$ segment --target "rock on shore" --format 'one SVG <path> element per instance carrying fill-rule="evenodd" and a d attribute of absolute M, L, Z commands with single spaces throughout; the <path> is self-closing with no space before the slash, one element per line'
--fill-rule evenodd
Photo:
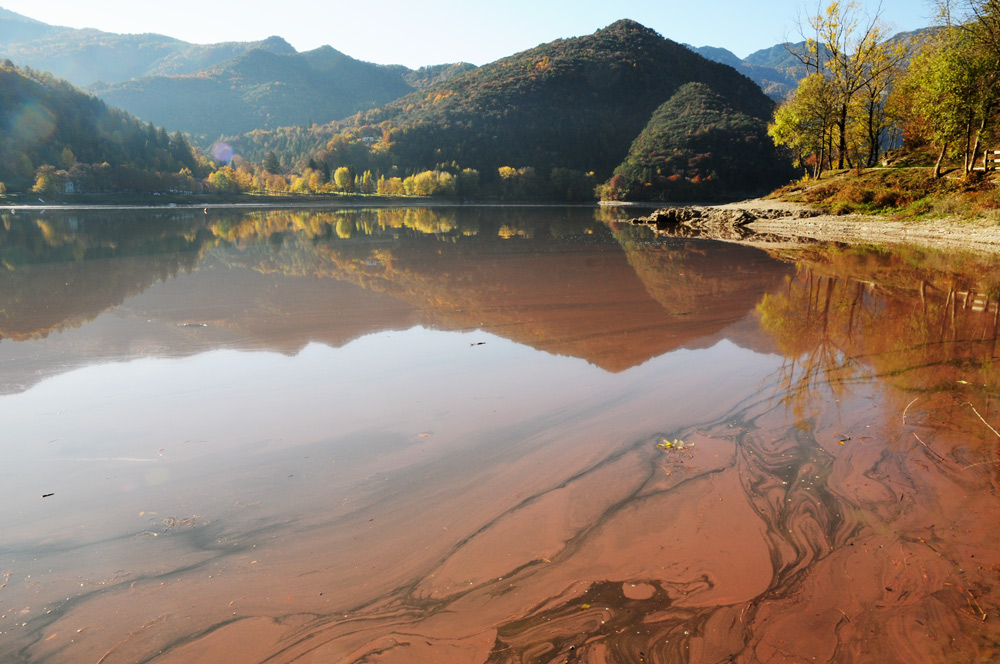
<path fill-rule="evenodd" d="M 732 205 L 728 206 L 692 206 L 663 208 L 655 211 L 648 216 L 632 219 L 630 223 L 650 226 L 659 233 L 674 236 L 696 236 L 724 240 L 742 240 L 753 236 L 759 241 L 775 240 L 772 238 L 764 238 L 753 230 L 749 229 L 748 225 L 759 220 L 789 219 L 799 219 L 816 216 L 818 213 L 803 207 L 750 207 Z"/>
<path fill-rule="evenodd" d="M 714 227 L 733 228 L 745 226 L 760 219 L 785 219 L 814 217 L 820 213 L 805 209 L 769 208 L 749 208 L 726 206 L 687 206 L 658 209 L 648 216 L 632 220 L 632 224 L 647 224 L 662 230 L 678 225 L 683 225 L 693 228 L 710 228 Z"/>

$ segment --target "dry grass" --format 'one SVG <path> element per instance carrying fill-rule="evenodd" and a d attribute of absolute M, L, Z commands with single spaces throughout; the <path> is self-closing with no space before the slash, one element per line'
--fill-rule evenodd
<path fill-rule="evenodd" d="M 804 180 L 775 191 L 770 197 L 819 206 L 834 214 L 886 214 L 896 218 L 951 217 L 983 218 L 1000 221 L 1000 190 L 997 186 L 995 173 L 976 172 L 964 178 L 960 172 L 953 171 L 938 179 L 933 178 L 932 169 L 924 167 L 870 168 L 859 174 L 852 171 L 839 171 L 825 175 L 819 180 Z"/>

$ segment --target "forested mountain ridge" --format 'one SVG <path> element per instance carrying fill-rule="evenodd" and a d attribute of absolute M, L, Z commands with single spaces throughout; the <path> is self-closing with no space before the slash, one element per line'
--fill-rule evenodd
<path fill-rule="evenodd" d="M 290 125 L 307 126 L 348 116 L 362 109 L 371 108 L 405 95 L 414 89 L 399 70 L 356 60 L 326 46 L 306 53 L 278 53 L 261 49 L 254 49 L 192 75 L 147 77 L 114 84 L 91 86 L 90 90 L 109 103 L 171 130 L 181 130 L 213 140 L 222 135 Z"/>
<path fill-rule="evenodd" d="M 174 187 L 190 187 L 193 183 L 192 173 L 199 167 L 187 138 L 178 133 L 171 135 L 120 110 L 108 107 L 104 102 L 49 74 L 19 69 L 0 59 L 0 187 L 21 190 L 34 186 L 36 191 L 49 193 L 72 181 L 89 190 L 164 190 Z"/>
<path fill-rule="evenodd" d="M 300 165 L 307 158 L 332 170 L 344 166 L 357 173 L 370 170 L 374 176 L 404 176 L 424 169 L 477 170 L 485 185 L 495 184 L 506 197 L 558 195 L 570 190 L 590 196 L 596 180 L 587 186 L 586 178 L 606 179 L 627 155 L 632 142 L 646 125 L 654 111 L 687 82 L 701 82 L 725 99 L 730 107 L 764 122 L 771 115 L 773 104 L 752 81 L 725 65 L 717 64 L 633 21 L 621 20 L 588 36 L 558 40 L 516 54 L 430 86 L 377 108 L 308 132 L 292 129 L 256 133 L 232 140 L 235 151 L 254 163 L 272 150 L 306 149 L 298 156 Z"/>
<path fill-rule="evenodd" d="M 712 63 L 634 21 L 621 20 L 589 36 L 558 40 L 505 58 L 365 113 L 350 122 L 374 125 L 386 121 L 409 129 L 399 145 L 400 154 L 422 164 L 436 160 L 470 165 L 481 170 L 494 170 L 501 165 L 574 168 L 608 172 L 619 162 L 656 107 L 683 83 L 701 81 L 731 99 L 734 106 L 753 116 L 767 118 L 773 106 L 752 82 L 729 68 Z M 437 140 L 448 127 L 451 141 Z"/>

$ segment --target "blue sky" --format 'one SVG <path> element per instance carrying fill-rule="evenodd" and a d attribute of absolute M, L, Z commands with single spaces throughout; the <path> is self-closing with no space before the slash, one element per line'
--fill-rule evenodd
<path fill-rule="evenodd" d="M 286 3 L 273 0 L 172 0 L 165 2 L 119 0 L 0 0 L 1 7 L 51 24 L 75 27 L 92 27 L 111 32 L 154 32 L 197 43 L 257 40 L 277 33 L 301 51 L 327 44 L 355 58 L 385 64 L 402 64 L 412 67 L 464 60 L 479 65 L 554 39 L 588 34 L 621 18 L 631 18 L 678 42 L 727 48 L 741 57 L 783 41 L 799 39 L 796 16 L 815 12 L 817 0 L 768 0 L 753 2 L 734 0 L 503 0 L 494 3 L 475 0 L 335 0 L 295 0 Z M 931 24 L 932 9 L 925 0 L 882 0 L 882 17 L 894 30 L 911 30 Z M 859 4 L 870 11 L 877 9 L 878 1 L 860 0 Z"/>

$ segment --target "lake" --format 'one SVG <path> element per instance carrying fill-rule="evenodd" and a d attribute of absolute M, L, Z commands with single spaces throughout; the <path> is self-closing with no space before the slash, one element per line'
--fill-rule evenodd
<path fill-rule="evenodd" d="M 819 244 L 762 248 L 655 234 L 609 209 L 489 206 L 334 210 L 17 211 L 0 213 L 0 502 L 0 662 L 338 662 L 982 662 L 1000 659 L 1000 551 L 994 534 L 1000 515 L 999 261 L 971 254 Z"/>

